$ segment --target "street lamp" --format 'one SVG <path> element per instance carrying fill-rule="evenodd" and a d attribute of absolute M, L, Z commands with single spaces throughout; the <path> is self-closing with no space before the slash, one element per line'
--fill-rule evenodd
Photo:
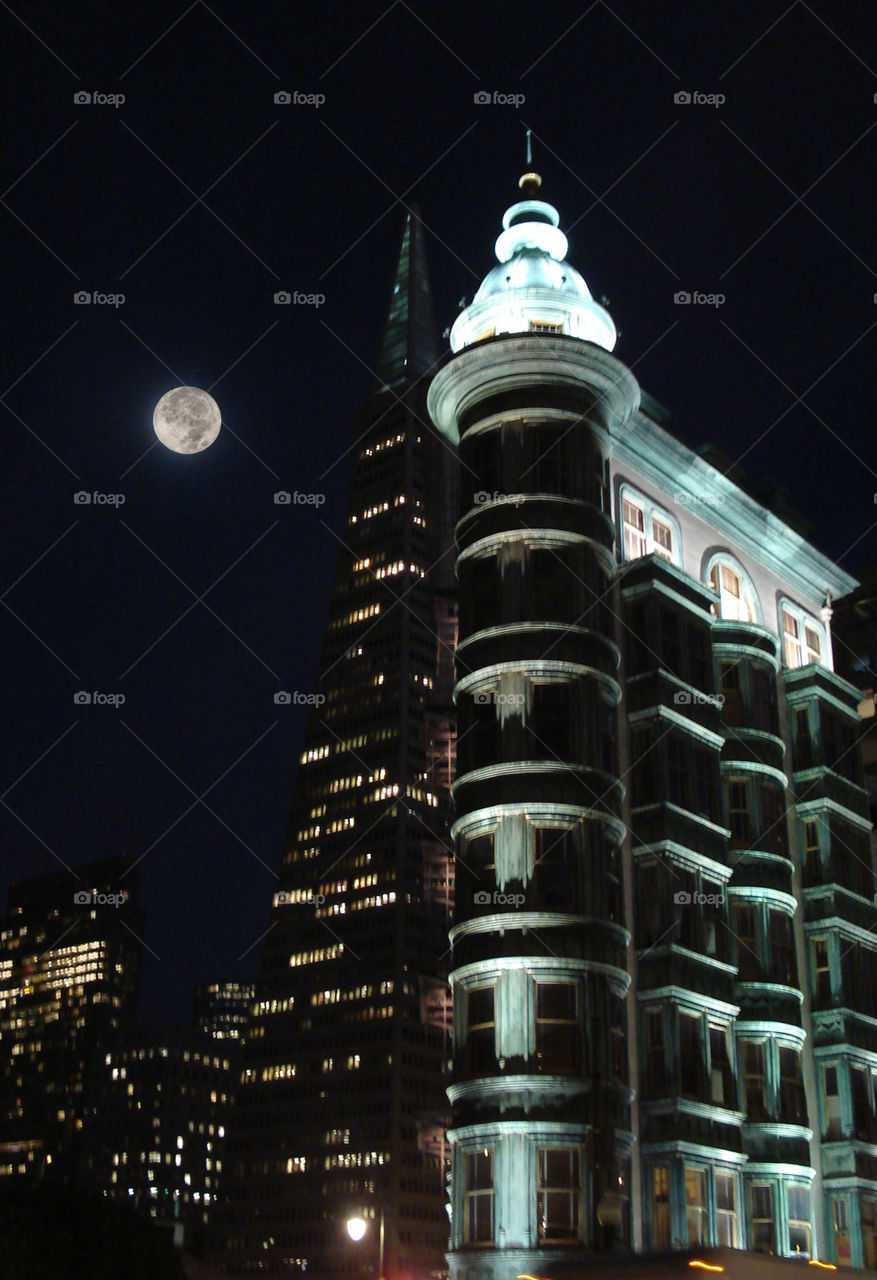
<path fill-rule="evenodd" d="M 355 1243 L 361 1242 L 365 1236 L 368 1229 L 368 1222 L 362 1217 L 357 1215 L 349 1218 L 346 1223 L 346 1229 L 351 1240 Z M 378 1280 L 383 1280 L 384 1236 L 384 1212 L 381 1206 L 379 1224 L 379 1249 Z"/>

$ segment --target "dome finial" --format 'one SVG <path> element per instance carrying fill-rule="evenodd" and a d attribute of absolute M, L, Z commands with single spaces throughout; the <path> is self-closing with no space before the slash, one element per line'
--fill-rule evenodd
<path fill-rule="evenodd" d="M 518 184 L 525 197 L 535 198 L 542 183 L 541 176 L 532 170 L 532 158 L 531 131 L 528 127 L 526 134 L 525 162 L 527 166 L 527 170 L 521 177 Z"/>

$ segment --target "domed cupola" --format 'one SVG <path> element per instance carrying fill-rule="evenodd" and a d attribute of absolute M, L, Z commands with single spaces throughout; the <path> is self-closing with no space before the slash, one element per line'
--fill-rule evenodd
<path fill-rule="evenodd" d="M 613 351 L 617 334 L 610 314 L 594 300 L 582 275 L 566 261 L 568 240 L 559 227 L 559 211 L 538 197 L 542 180 L 538 174 L 529 171 L 518 181 L 524 198 L 508 208 L 503 216 L 503 229 L 494 246 L 499 265 L 488 273 L 470 305 L 459 316 L 451 329 L 450 344 L 454 353 L 478 341 L 502 335 L 535 332 L 565 334 Z"/>

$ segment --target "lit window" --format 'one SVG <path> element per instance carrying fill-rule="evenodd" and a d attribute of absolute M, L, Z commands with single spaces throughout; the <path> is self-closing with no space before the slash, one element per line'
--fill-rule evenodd
<path fill-rule="evenodd" d="M 644 511 L 625 498 L 623 505 L 625 559 L 630 560 L 640 558 L 646 554 L 646 545 L 644 517 Z"/>
<path fill-rule="evenodd" d="M 652 1173 L 652 1245 L 657 1250 L 669 1249 L 671 1244 L 670 1219 L 669 1167 L 664 1165 L 654 1167 Z"/>
<path fill-rule="evenodd" d="M 788 667 L 793 669 L 809 664 L 822 662 L 822 634 L 815 621 L 803 613 L 784 606 L 781 610 L 785 662 Z"/>
<path fill-rule="evenodd" d="M 537 1212 L 540 1243 L 559 1241 L 568 1242 L 581 1240 L 581 1174 L 579 1149 L 549 1147 L 537 1149 L 538 1175 L 537 1198 Z"/>
<path fill-rule="evenodd" d="M 757 623 L 757 611 L 754 593 L 751 587 L 743 578 L 739 572 L 726 562 L 718 561 L 712 567 L 709 574 L 709 584 L 719 597 L 719 615 L 723 620 L 740 621 L 750 623 Z"/>
<path fill-rule="evenodd" d="M 863 1264 L 865 1268 L 874 1269 L 877 1265 L 877 1199 L 873 1195 L 861 1194 L 859 1199 L 863 1249 Z"/>
<path fill-rule="evenodd" d="M 652 530 L 655 553 L 672 562 L 673 558 L 673 537 L 671 527 L 656 517 L 652 518 Z"/>

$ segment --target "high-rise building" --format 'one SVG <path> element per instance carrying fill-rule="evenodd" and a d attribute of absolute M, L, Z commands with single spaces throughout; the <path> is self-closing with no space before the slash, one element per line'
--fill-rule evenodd
<path fill-rule="evenodd" d="M 95 1133 L 100 1150 L 93 1172 L 95 1181 L 111 1196 L 126 1202 L 173 1231 L 175 1245 L 200 1250 L 222 1172 L 229 1116 L 240 1067 L 240 1042 L 192 1030 L 175 1030 L 131 1035 L 105 1054 L 103 1079 Z"/>
<path fill-rule="evenodd" d="M 204 983 L 197 988 L 193 1004 L 193 1023 L 196 1028 L 216 1039 L 244 1040 L 246 1034 L 254 992 L 254 984 L 235 981 Z"/>
<path fill-rule="evenodd" d="M 875 1266 L 877 1230 L 877 913 L 868 848 L 868 801 L 857 751 L 859 690 L 833 671 L 830 602 L 856 583 L 779 517 L 664 429 L 665 414 L 614 355 L 615 326 L 569 261 L 557 211 L 541 197 L 539 176 L 526 173 L 496 244 L 498 262 L 451 330 L 452 358 L 433 379 L 428 398 L 432 419 L 460 453 L 465 501 L 456 536 L 460 621 L 457 655 L 456 904 L 451 938 L 454 1021 L 450 1269 L 452 1280 L 511 1280 L 522 1275 L 599 1274 L 617 1252 L 727 1248 L 849 1266 Z"/>
<path fill-rule="evenodd" d="M 453 599 L 454 450 L 434 432 L 425 412 L 426 385 L 440 354 L 426 269 L 423 225 L 411 214 L 406 220 L 373 394 L 353 437 L 354 464 L 349 508 L 314 700 L 298 771 L 288 836 L 259 974 L 218 1214 L 219 1249 L 231 1270 L 273 1277 L 374 1275 L 382 1262 L 385 1275 L 422 1280 L 441 1271 L 447 1241 L 444 1064 L 448 1055 L 447 934 L 450 881 L 448 834 L 454 747 L 451 699 L 456 618 Z M 364 1237 L 355 1244 L 344 1227 L 354 1216 L 365 1223 Z"/>
<path fill-rule="evenodd" d="M 137 900 L 137 876 L 121 857 L 80 866 L 76 873 L 58 872 L 20 882 L 9 890 L 6 917 L 0 929 L 0 1176 L 81 1176 L 91 1163 L 90 1128 L 102 1072 L 103 1056 L 133 1024 L 136 1014 L 142 953 L 143 919 Z"/>

